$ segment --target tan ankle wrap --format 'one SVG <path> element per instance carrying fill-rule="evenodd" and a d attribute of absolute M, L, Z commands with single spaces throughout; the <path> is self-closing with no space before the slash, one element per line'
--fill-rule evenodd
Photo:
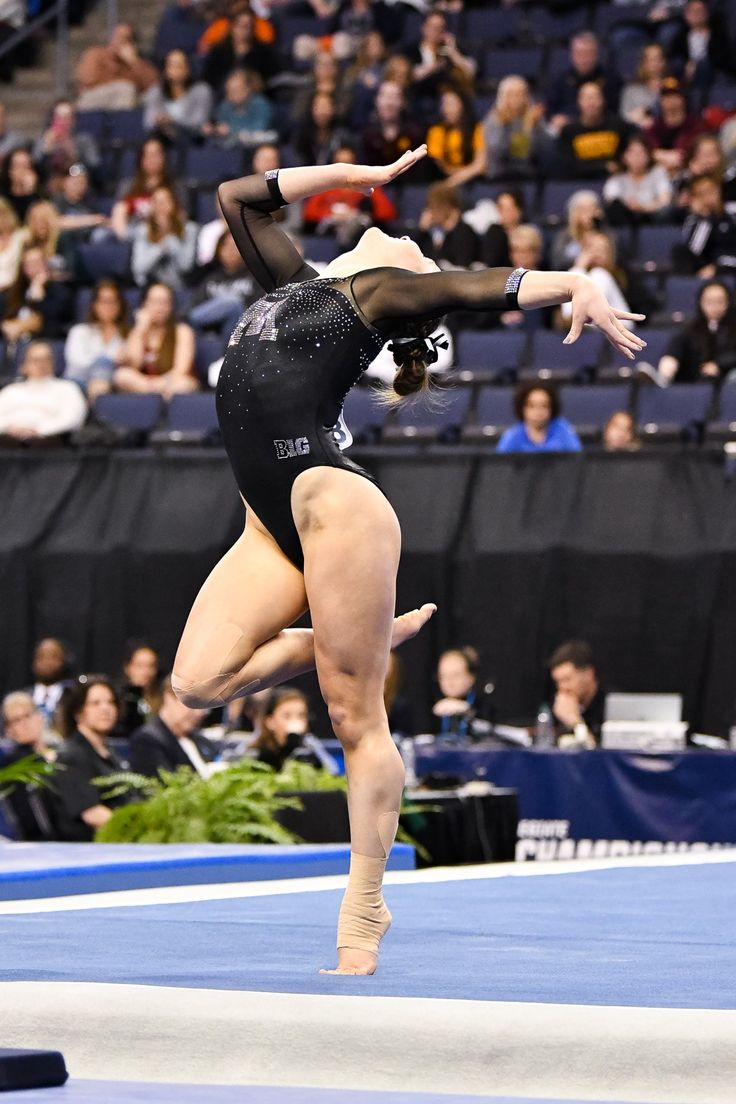
<path fill-rule="evenodd" d="M 398 827 L 398 812 L 383 813 L 378 818 L 377 831 L 384 853 L 384 857 L 374 857 L 351 852 L 350 869 L 348 883 L 339 914 L 337 937 L 337 947 L 357 949 L 377 954 L 380 941 L 391 925 L 391 915 L 383 900 L 382 885 L 387 858 Z"/>

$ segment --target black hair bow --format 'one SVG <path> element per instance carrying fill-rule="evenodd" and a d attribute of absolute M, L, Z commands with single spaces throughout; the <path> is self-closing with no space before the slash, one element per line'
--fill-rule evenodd
<path fill-rule="evenodd" d="M 413 354 L 424 354 L 427 365 L 435 363 L 439 357 L 438 349 L 448 349 L 448 343 L 446 335 L 442 333 L 437 337 L 431 335 L 425 338 L 416 336 L 400 338 L 394 338 L 388 347 L 389 351 Z"/>

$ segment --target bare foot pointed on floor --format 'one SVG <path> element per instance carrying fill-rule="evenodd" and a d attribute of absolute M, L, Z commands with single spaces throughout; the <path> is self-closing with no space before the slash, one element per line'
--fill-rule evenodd
<path fill-rule="evenodd" d="M 343 975 L 362 976 L 371 975 L 375 972 L 377 965 L 377 955 L 367 951 L 350 948 L 340 948 L 338 952 L 338 966 L 333 969 L 321 969 L 319 973 L 325 975 Z"/>
<path fill-rule="evenodd" d="M 394 619 L 394 623 L 391 647 L 395 648 L 416 635 L 437 610 L 436 604 L 428 603 L 419 608 L 408 612 Z"/>

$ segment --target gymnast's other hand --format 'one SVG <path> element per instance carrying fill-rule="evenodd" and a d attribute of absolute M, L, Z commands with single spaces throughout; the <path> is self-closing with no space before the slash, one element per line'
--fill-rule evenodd
<path fill-rule="evenodd" d="M 363 192 L 370 195 L 375 187 L 381 186 L 389 183 L 407 171 L 427 155 L 427 147 L 425 143 L 413 150 L 408 150 L 397 160 L 387 166 L 372 166 L 345 164 L 346 186 Z"/>
<path fill-rule="evenodd" d="M 563 343 L 568 344 L 575 342 L 579 337 L 585 325 L 590 324 L 597 326 L 617 351 L 633 361 L 646 345 L 646 341 L 622 324 L 622 320 L 637 321 L 644 321 L 645 315 L 615 309 L 609 304 L 602 292 L 588 277 L 579 277 L 574 284 L 571 298 L 572 310 L 572 319 L 570 329 Z"/>

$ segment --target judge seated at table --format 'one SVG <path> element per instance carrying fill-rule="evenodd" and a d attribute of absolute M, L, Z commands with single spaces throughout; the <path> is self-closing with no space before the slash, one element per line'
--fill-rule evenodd
<path fill-rule="evenodd" d="M 491 728 L 490 721 L 491 706 L 490 695 L 485 688 L 478 687 L 479 655 L 471 645 L 447 650 L 441 654 L 438 662 L 437 676 L 441 697 L 433 706 L 434 730 L 437 735 L 459 742 L 482 738 L 489 734 Z"/>
<path fill-rule="evenodd" d="M 162 770 L 175 771 L 181 766 L 188 766 L 205 779 L 213 773 L 217 748 L 200 730 L 209 710 L 193 709 L 181 703 L 172 691 L 171 680 L 169 676 L 162 682 L 162 701 L 158 714 L 131 735 L 129 755 L 130 767 L 133 772 L 154 777 Z"/>
<path fill-rule="evenodd" d="M 557 648 L 548 661 L 548 668 L 556 689 L 556 694 L 552 706 L 558 737 L 573 733 L 578 742 L 589 747 L 595 747 L 599 742 L 604 715 L 605 693 L 599 682 L 590 644 L 582 640 L 569 640 Z"/>

